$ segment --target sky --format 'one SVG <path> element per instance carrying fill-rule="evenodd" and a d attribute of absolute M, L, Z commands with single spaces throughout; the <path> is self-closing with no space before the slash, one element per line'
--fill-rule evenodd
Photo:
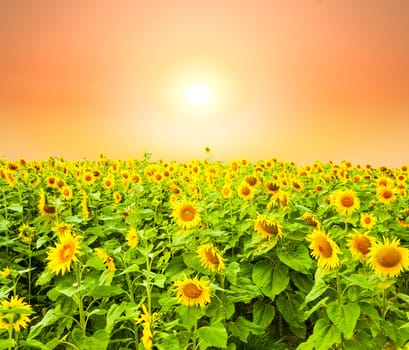
<path fill-rule="evenodd" d="M 113 159 L 139 158 L 146 150 L 156 159 L 183 161 L 206 158 L 204 147 L 210 147 L 212 159 L 224 161 L 245 158 L 253 162 L 274 158 L 302 165 L 311 164 L 317 160 L 324 162 L 348 160 L 354 164 L 397 167 L 409 163 L 409 0 L 128 0 L 108 1 L 0 0 L 0 158 L 38 160 L 56 156 L 71 160 L 95 159 L 102 153 Z M 211 97 L 204 105 L 194 105 L 186 99 L 186 89 L 197 83 L 207 86 Z"/>

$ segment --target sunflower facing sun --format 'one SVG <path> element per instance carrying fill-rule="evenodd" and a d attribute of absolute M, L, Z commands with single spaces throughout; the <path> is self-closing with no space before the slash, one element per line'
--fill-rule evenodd
<path fill-rule="evenodd" d="M 80 252 L 79 244 L 79 240 L 78 236 L 73 235 L 70 231 L 60 237 L 60 242 L 56 246 L 51 248 L 46 259 L 50 262 L 48 262 L 48 266 L 57 276 L 61 271 L 61 275 L 64 275 L 66 271 L 70 271 L 72 263 L 79 261 L 76 255 Z"/>
<path fill-rule="evenodd" d="M 219 272 L 224 270 L 225 266 L 223 257 L 221 255 L 217 249 L 213 247 L 212 243 L 207 243 L 207 244 L 200 246 L 197 250 L 198 255 L 200 256 L 202 266 L 209 269 L 212 273 L 216 270 L 220 271 Z"/>
<path fill-rule="evenodd" d="M 203 308 L 206 304 L 210 303 L 211 296 L 210 293 L 209 281 L 200 281 L 197 276 L 192 279 L 185 276 L 183 281 L 176 281 L 175 284 L 177 288 L 176 292 L 178 300 L 184 305 L 191 307 L 194 306 L 199 306 Z"/>
<path fill-rule="evenodd" d="M 395 237 L 391 242 L 388 238 L 384 238 L 383 243 L 377 243 L 370 251 L 368 258 L 369 258 L 369 262 L 374 272 L 378 275 L 389 277 L 396 277 L 403 271 L 409 268 L 409 248 L 400 247 L 400 240 Z"/>
<path fill-rule="evenodd" d="M 183 229 L 191 229 L 199 225 L 201 220 L 199 211 L 197 207 L 191 202 L 186 200 L 184 200 L 179 203 L 176 203 L 173 212 L 173 216 L 178 226 Z"/>
<path fill-rule="evenodd" d="M 256 232 L 257 232 L 264 238 L 270 239 L 271 238 L 276 237 L 279 239 L 281 239 L 283 235 L 282 229 L 280 223 L 275 220 L 268 217 L 264 215 L 259 214 L 255 221 L 254 228 Z"/>
<path fill-rule="evenodd" d="M 340 261 L 338 255 L 341 254 L 340 248 L 337 245 L 326 233 L 318 229 L 314 229 L 312 233 L 307 236 L 306 239 L 311 242 L 309 246 L 311 250 L 311 254 L 314 258 L 318 260 L 318 267 L 329 269 L 335 268 L 339 265 Z"/>
<path fill-rule="evenodd" d="M 363 234 L 355 230 L 355 232 L 354 233 L 350 235 L 350 239 L 348 241 L 347 245 L 353 256 L 359 258 L 362 262 L 368 254 L 369 254 L 370 250 L 375 244 L 375 240 L 373 237 L 369 236 L 367 232 Z"/>
<path fill-rule="evenodd" d="M 335 207 L 337 212 L 341 215 L 346 215 L 346 216 L 351 214 L 356 210 L 360 208 L 360 201 L 356 194 L 356 192 L 352 190 L 347 190 L 343 191 L 338 189 L 331 197 L 331 204 Z"/>

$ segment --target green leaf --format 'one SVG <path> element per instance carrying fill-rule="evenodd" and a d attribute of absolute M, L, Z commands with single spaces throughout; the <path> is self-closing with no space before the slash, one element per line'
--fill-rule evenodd
<path fill-rule="evenodd" d="M 200 340 L 200 349 L 205 349 L 211 346 L 221 348 L 226 348 L 227 342 L 227 334 L 226 330 L 224 326 L 221 322 L 218 321 L 208 326 L 201 327 L 198 331 L 199 336 Z"/>
<path fill-rule="evenodd" d="M 341 334 L 339 330 L 333 325 L 326 320 L 321 318 L 316 322 L 314 327 L 313 332 L 306 342 L 299 345 L 296 349 L 299 350 L 326 350 L 331 349 L 333 345 L 339 343 L 341 340 Z"/>
<path fill-rule="evenodd" d="M 281 262 L 288 266 L 294 270 L 300 272 L 304 274 L 308 274 L 310 269 L 312 265 L 312 260 L 310 256 L 308 248 L 305 246 L 300 244 L 296 246 L 295 250 L 291 250 L 286 247 L 277 248 L 276 251 L 277 255 Z"/>
<path fill-rule="evenodd" d="M 58 321 L 58 320 L 64 316 L 59 310 L 53 309 L 51 309 L 47 311 L 47 312 L 38 323 L 30 327 L 30 332 L 28 338 L 28 339 L 32 339 L 36 337 L 41 333 L 44 328 L 53 324 Z"/>
<path fill-rule="evenodd" d="M 289 282 L 288 269 L 287 265 L 279 265 L 278 267 L 274 268 L 270 262 L 266 260 L 262 260 L 257 262 L 253 269 L 252 274 L 252 278 L 257 287 L 259 287 L 265 295 L 273 299 L 277 295 L 286 289 Z"/>
<path fill-rule="evenodd" d="M 303 303 L 301 307 L 304 308 L 308 302 L 310 302 L 316 299 L 322 295 L 328 288 L 328 286 L 323 279 L 317 279 L 314 285 L 310 291 L 305 297 L 304 303 Z"/>
<path fill-rule="evenodd" d="M 110 335 L 115 324 L 119 319 L 125 309 L 126 305 L 127 304 L 122 304 L 118 305 L 116 304 L 112 304 L 109 309 L 107 313 L 106 320 L 105 332 Z"/>
<path fill-rule="evenodd" d="M 21 203 L 11 203 L 8 207 L 9 210 L 14 211 L 20 213 L 24 212 L 23 211 L 23 207 L 19 204 Z"/>
<path fill-rule="evenodd" d="M 176 312 L 180 317 L 183 324 L 187 330 L 191 330 L 198 319 L 199 319 L 205 314 L 205 310 L 202 308 L 194 306 L 193 307 L 189 307 L 184 305 L 180 305 L 180 306 L 176 308 Z"/>
<path fill-rule="evenodd" d="M 15 340 L 13 339 L 7 339 L 5 340 L 1 340 L 0 346 L 0 350 L 5 349 L 14 349 L 15 347 Z"/>
<path fill-rule="evenodd" d="M 236 322 L 229 322 L 228 325 L 229 330 L 232 335 L 238 337 L 242 342 L 247 343 L 247 339 L 250 332 L 254 334 L 260 334 L 264 333 L 264 329 L 258 325 L 257 325 L 241 316 L 240 316 L 234 321 Z"/>
<path fill-rule="evenodd" d="M 360 287 L 360 288 L 372 290 L 374 289 L 373 287 L 363 275 L 359 274 L 352 274 L 354 275 L 344 276 L 343 275 L 343 279 L 348 282 L 349 285 L 356 285 Z"/>
<path fill-rule="evenodd" d="M 305 325 L 303 321 L 303 315 L 299 311 L 302 300 L 300 297 L 293 296 L 289 297 L 289 296 L 280 295 L 277 300 L 276 304 L 280 313 L 289 325 L 292 332 L 296 335 L 301 338 L 305 338 L 306 329 Z"/>
<path fill-rule="evenodd" d="M 84 295 L 91 296 L 98 298 L 110 297 L 114 296 L 119 295 L 126 292 L 120 287 L 115 285 L 112 286 L 110 285 L 98 285 L 92 290 L 91 290 L 87 293 Z"/>
<path fill-rule="evenodd" d="M 267 304 L 260 300 L 257 300 L 253 305 L 253 323 L 258 324 L 260 327 L 265 328 L 269 326 L 274 318 L 275 314 L 275 310 L 273 306 L 271 304 Z"/>
<path fill-rule="evenodd" d="M 330 298 L 328 296 L 322 299 L 311 308 L 304 312 L 304 316 L 303 314 L 304 320 L 306 320 L 317 310 L 323 306 L 325 307 L 328 299 Z"/>
<path fill-rule="evenodd" d="M 10 221 L 5 219 L 1 220 L 0 221 L 0 231 L 7 231 L 10 224 Z"/>
<path fill-rule="evenodd" d="M 105 330 L 101 329 L 98 330 L 90 337 L 85 336 L 80 329 L 76 327 L 72 332 L 72 337 L 73 341 L 81 350 L 96 349 L 106 349 L 108 345 L 110 338 L 109 334 L 107 334 Z"/>
<path fill-rule="evenodd" d="M 19 342 L 19 345 L 22 346 L 26 347 L 30 349 L 34 349 L 49 350 L 50 348 L 50 347 L 37 340 L 33 339 L 29 340 L 23 340 Z"/>
<path fill-rule="evenodd" d="M 53 277 L 54 275 L 50 268 L 45 268 L 39 275 L 36 281 L 35 285 L 38 286 L 43 286 L 49 283 Z"/>
<path fill-rule="evenodd" d="M 327 312 L 328 316 L 337 328 L 337 329 L 343 333 L 346 339 L 351 338 L 354 332 L 355 326 L 361 312 L 358 303 L 350 303 L 341 305 L 336 302 L 330 303 L 327 308 Z"/>

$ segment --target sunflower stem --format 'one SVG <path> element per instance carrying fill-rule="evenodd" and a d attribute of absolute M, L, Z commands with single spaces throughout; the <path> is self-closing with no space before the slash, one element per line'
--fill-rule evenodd
<path fill-rule="evenodd" d="M 86 335 L 85 328 L 86 330 L 86 324 L 84 308 L 83 303 L 83 298 L 82 293 L 80 289 L 82 277 L 82 272 L 81 267 L 79 263 L 77 263 L 76 266 L 76 270 L 77 286 L 79 290 L 78 293 L 78 307 L 80 322 L 80 327 L 83 334 L 84 335 Z"/>
<path fill-rule="evenodd" d="M 196 321 L 194 323 L 194 328 L 192 340 L 192 350 L 197 350 L 197 344 L 198 346 L 197 341 L 197 318 Z M 190 309 L 189 310 L 190 312 Z"/>

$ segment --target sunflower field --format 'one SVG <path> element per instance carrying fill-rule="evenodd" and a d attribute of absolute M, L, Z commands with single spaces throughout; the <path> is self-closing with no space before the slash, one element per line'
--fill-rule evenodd
<path fill-rule="evenodd" d="M 209 158 L 184 162 L 153 161 L 148 153 L 139 159 L 112 160 L 101 154 L 97 160 L 69 161 L 54 156 L 42 161 L 0 160 L 0 349 L 176 349 L 295 349 L 302 350 L 349 349 L 408 349 L 409 339 L 409 228 L 408 165 L 395 168 L 353 165 L 346 160 L 338 164 L 317 162 L 305 167 L 275 159 L 253 163 L 245 159 L 221 162 Z"/>

